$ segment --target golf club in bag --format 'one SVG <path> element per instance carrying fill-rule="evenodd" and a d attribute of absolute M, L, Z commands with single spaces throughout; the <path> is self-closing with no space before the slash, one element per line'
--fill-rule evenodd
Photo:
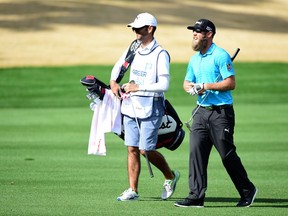
<path fill-rule="evenodd" d="M 185 132 L 182 128 L 183 124 L 180 119 L 176 111 L 167 99 L 165 99 L 165 114 L 162 118 L 162 122 L 159 129 L 158 134 L 158 139 L 156 149 L 162 148 L 163 147 L 172 151 L 176 150 L 181 144 L 185 136 Z M 90 107 L 93 107 L 93 104 L 96 105 L 102 101 L 105 95 L 105 91 L 111 91 L 109 86 L 105 84 L 92 75 L 84 76 L 80 81 L 80 83 L 85 86 L 88 92 L 86 98 L 92 101 Z M 124 139 L 125 132 L 123 127 L 120 135 L 117 134 L 123 141 Z"/>

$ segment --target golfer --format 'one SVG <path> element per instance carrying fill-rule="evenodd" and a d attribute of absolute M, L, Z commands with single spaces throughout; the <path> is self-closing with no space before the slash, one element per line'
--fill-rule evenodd
<path fill-rule="evenodd" d="M 216 31 L 215 25 L 210 21 L 206 19 L 200 19 L 192 26 L 187 26 L 188 29 L 193 31 L 193 38 L 192 47 L 196 54 L 191 57 L 187 70 L 183 85 L 184 91 L 190 94 L 199 96 L 197 101 L 198 107 L 193 110 L 194 117 L 192 127 L 190 130 L 190 149 L 189 172 L 189 187 L 190 189 L 188 197 L 184 200 L 175 202 L 174 205 L 180 207 L 204 207 L 204 200 L 207 187 L 207 169 L 210 152 L 213 145 L 220 155 L 224 166 L 241 197 L 236 207 L 248 207 L 253 203 L 257 190 L 253 184 L 249 179 L 240 159 L 237 154 L 233 139 L 235 119 L 231 91 L 236 87 L 235 74 L 231 59 L 228 53 L 213 42 Z"/>
<path fill-rule="evenodd" d="M 158 133 L 164 111 L 164 92 L 168 90 L 169 84 L 169 70 L 170 58 L 168 52 L 161 47 L 154 38 L 154 34 L 156 30 L 157 24 L 155 17 L 148 13 L 140 13 L 133 22 L 127 25 L 136 33 L 136 38 L 142 42 L 141 47 L 139 47 L 130 68 L 130 74 L 129 83 L 123 84 L 122 89 L 131 96 L 122 100 L 121 111 L 124 116 L 123 122 L 125 133 L 124 138 L 128 153 L 128 172 L 129 188 L 122 193 L 116 200 L 122 201 L 139 200 L 138 183 L 141 165 L 140 162 L 140 154 L 147 156 L 150 162 L 162 172 L 165 178 L 163 192 L 161 196 L 163 200 L 167 199 L 173 194 L 178 180 L 180 176 L 178 171 L 172 171 L 166 161 L 162 154 L 155 150 L 157 141 Z M 125 61 L 125 58 L 128 48 L 114 66 L 111 73 L 110 85 L 112 91 L 115 96 L 119 97 L 120 87 L 116 82 L 118 76 L 122 65 Z M 137 125 L 139 122 L 139 129 Z"/>

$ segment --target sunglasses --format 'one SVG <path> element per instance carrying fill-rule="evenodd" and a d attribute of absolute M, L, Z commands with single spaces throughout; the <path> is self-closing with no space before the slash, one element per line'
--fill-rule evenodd
<path fill-rule="evenodd" d="M 198 33 L 207 32 L 199 29 L 198 29 L 195 29 L 192 31 Z"/>
<path fill-rule="evenodd" d="M 149 26 L 144 26 L 140 28 L 132 28 L 132 31 L 138 33 L 136 34 L 142 33 L 140 32 L 144 29 L 146 29 L 146 32 Z"/>

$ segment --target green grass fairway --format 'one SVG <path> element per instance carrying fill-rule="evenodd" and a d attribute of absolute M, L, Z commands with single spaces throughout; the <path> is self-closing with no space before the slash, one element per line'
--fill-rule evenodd
<path fill-rule="evenodd" d="M 154 178 L 150 178 L 144 158 L 143 160 L 139 188 L 141 200 L 134 202 L 117 202 L 116 197 L 127 188 L 126 151 L 122 141 L 114 134 L 106 134 L 107 157 L 86 155 L 92 114 L 89 108 L 89 101 L 85 98 L 86 92 L 79 80 L 86 75 L 91 74 L 95 75 L 101 80 L 108 83 L 112 66 L 86 66 L 34 68 L 12 68 L 0 69 L 0 215 L 28 216 L 33 215 L 53 216 L 58 215 L 108 215 L 174 215 L 201 215 L 226 216 L 237 215 L 254 216 L 258 215 L 277 216 L 287 215 L 288 201 L 288 136 L 287 132 L 288 126 L 288 63 L 235 63 L 237 74 L 237 87 L 234 93 L 236 116 L 235 141 L 238 153 L 248 172 L 249 176 L 260 190 L 252 208 L 234 208 L 239 198 L 237 193 L 222 165 L 218 152 L 212 151 L 208 170 L 209 180 L 204 209 L 180 208 L 173 207 L 174 201 L 186 197 L 188 193 L 188 135 L 187 128 L 185 139 L 180 148 L 173 152 L 166 149 L 160 149 L 172 167 L 180 171 L 181 177 L 175 193 L 171 200 L 161 201 L 160 196 L 162 191 L 163 175 L 154 168 Z M 171 84 L 166 96 L 177 110 L 183 122 L 189 119 L 192 109 L 195 105 L 195 98 L 183 93 L 182 84 L 186 68 L 186 64 L 172 64 L 171 69 Z"/>

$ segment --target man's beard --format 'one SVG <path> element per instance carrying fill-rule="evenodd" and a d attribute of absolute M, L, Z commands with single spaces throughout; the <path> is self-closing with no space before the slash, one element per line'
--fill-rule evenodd
<path fill-rule="evenodd" d="M 201 39 L 195 41 L 194 39 L 192 42 L 192 49 L 195 51 L 201 51 L 205 49 L 206 49 L 207 45 L 207 39 L 205 38 Z"/>

